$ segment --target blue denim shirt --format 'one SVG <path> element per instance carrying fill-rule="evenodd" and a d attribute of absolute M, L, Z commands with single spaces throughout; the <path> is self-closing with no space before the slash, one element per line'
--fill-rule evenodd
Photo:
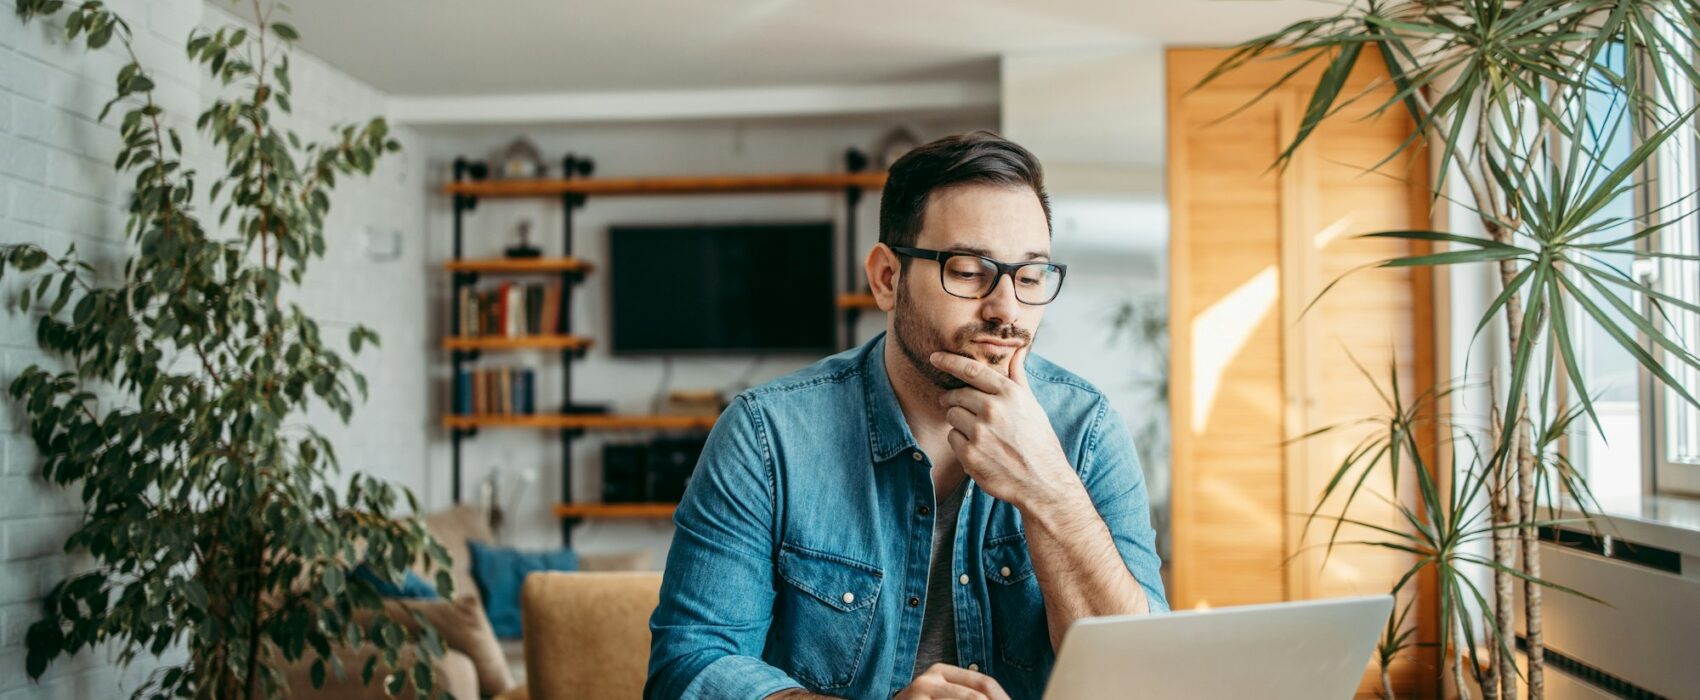
<path fill-rule="evenodd" d="M 738 395 L 717 421 L 674 519 L 676 530 L 667 560 L 658 606 L 651 617 L 652 644 L 645 698 L 759 698 L 790 687 L 846 698 L 887 698 L 911 682 L 925 603 L 933 527 L 931 463 L 911 434 L 885 369 L 883 333 L 861 345 Z M 989 674 L 1014 698 L 1039 698 L 1054 660 L 1044 606 L 1017 508 L 988 496 L 969 480 L 956 527 L 952 590 L 959 664 Z M 1086 381 L 1033 353 L 1025 361 L 1030 386 L 1104 521 L 1125 564 L 1148 593 L 1151 611 L 1167 610 L 1144 483 L 1130 433 L 1104 396 Z"/>

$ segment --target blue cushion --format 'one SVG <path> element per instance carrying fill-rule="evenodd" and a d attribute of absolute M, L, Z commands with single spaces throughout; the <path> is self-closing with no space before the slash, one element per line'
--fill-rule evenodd
<path fill-rule="evenodd" d="M 526 575 L 540 571 L 574 571 L 578 569 L 577 555 L 570 549 L 527 551 L 489 545 L 473 540 L 468 540 L 472 573 L 482 599 L 486 614 L 497 636 L 503 638 L 516 638 L 521 636 L 521 615 L 519 594 Z"/>
<path fill-rule="evenodd" d="M 363 563 L 354 569 L 353 575 L 372 584 L 380 596 L 392 598 L 418 598 L 433 599 L 441 597 L 435 587 L 411 569 L 405 571 L 404 583 L 399 587 L 383 578 L 368 565 Z"/>

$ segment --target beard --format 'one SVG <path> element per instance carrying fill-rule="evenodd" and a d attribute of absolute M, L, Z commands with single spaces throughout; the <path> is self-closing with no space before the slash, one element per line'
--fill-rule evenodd
<path fill-rule="evenodd" d="M 973 342 L 973 338 L 989 336 L 1004 339 L 1021 339 L 1026 344 L 1031 342 L 1030 332 L 1013 326 L 987 322 L 968 324 L 949 333 L 927 324 L 921 314 L 911 307 L 911 301 L 906 293 L 907 275 L 897 283 L 894 327 L 895 339 L 900 351 L 919 375 L 925 378 L 940 390 L 951 390 L 968 386 L 963 380 L 937 367 L 928 359 L 932 352 L 940 351 L 963 355 L 992 366 L 1002 362 L 1014 352 L 1001 352 Z"/>

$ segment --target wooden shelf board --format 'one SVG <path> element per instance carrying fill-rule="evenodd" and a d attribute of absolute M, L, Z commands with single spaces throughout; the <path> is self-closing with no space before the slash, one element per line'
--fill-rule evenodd
<path fill-rule="evenodd" d="M 443 186 L 443 194 L 472 196 L 483 198 L 512 198 L 558 196 L 566 194 L 605 195 L 642 195 L 785 192 L 836 192 L 847 188 L 878 189 L 884 186 L 886 175 L 883 171 L 857 173 L 819 173 L 598 178 L 497 180 L 450 182 Z"/>
<path fill-rule="evenodd" d="M 622 430 L 668 429 L 706 429 L 712 427 L 717 417 L 705 416 L 652 414 L 544 414 L 540 415 L 475 415 L 471 416 L 449 415 L 443 417 L 443 426 L 447 429 L 492 428 L 501 427 L 551 429 Z"/>
<path fill-rule="evenodd" d="M 563 518 L 671 518 L 678 505 L 673 503 L 557 503 L 553 508 L 554 515 Z"/>
<path fill-rule="evenodd" d="M 547 258 L 513 259 L 503 258 L 452 260 L 445 263 L 444 268 L 450 272 L 467 272 L 489 274 L 541 274 L 567 272 L 590 272 L 594 266 L 589 262 L 580 258 L 570 257 L 551 257 Z"/>
<path fill-rule="evenodd" d="M 875 310 L 879 309 L 874 297 L 871 293 L 840 293 L 837 298 L 837 306 L 841 309 L 854 309 Z"/>
<path fill-rule="evenodd" d="M 496 351 L 530 349 L 579 349 L 589 347 L 593 341 L 583 336 L 567 335 L 533 335 L 513 337 L 492 336 L 482 337 L 450 337 L 442 339 L 442 347 L 446 350 L 461 350 Z"/>

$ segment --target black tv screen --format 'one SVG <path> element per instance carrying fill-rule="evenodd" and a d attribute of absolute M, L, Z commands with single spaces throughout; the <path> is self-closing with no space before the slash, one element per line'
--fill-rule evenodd
<path fill-rule="evenodd" d="M 612 352 L 619 354 L 691 352 L 827 353 L 835 347 L 835 310 L 832 268 L 833 223 L 823 222 L 695 225 L 616 225 L 609 228 L 612 337 Z"/>

